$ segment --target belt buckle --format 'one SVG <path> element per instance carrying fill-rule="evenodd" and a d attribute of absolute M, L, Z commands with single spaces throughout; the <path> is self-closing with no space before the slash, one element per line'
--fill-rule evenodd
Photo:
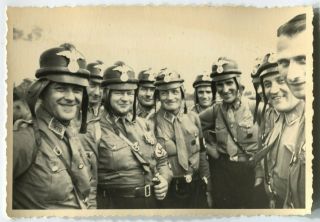
<path fill-rule="evenodd" d="M 150 185 L 146 185 L 144 188 L 144 191 L 145 197 L 150 197 L 151 195 L 151 186 Z"/>

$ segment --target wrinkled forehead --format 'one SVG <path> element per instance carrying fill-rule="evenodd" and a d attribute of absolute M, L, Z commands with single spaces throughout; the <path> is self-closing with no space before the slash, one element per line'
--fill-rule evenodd
<path fill-rule="evenodd" d="M 280 36 L 277 41 L 277 55 L 278 59 L 285 59 L 285 58 L 289 59 L 293 57 L 304 55 L 304 57 L 307 53 L 307 47 L 306 40 L 308 36 L 306 31 L 304 31 L 300 33 L 291 37 L 285 36 Z"/>

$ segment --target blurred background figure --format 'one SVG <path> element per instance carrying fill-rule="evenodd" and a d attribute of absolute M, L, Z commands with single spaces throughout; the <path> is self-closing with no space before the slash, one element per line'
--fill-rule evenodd
<path fill-rule="evenodd" d="M 14 129 L 17 128 L 17 124 L 22 124 L 23 121 L 30 121 L 31 119 L 31 113 L 26 101 L 26 95 L 28 90 L 30 86 L 33 82 L 34 81 L 28 78 L 25 78 L 22 83 L 17 86 L 14 86 L 13 93 L 13 119 Z"/>

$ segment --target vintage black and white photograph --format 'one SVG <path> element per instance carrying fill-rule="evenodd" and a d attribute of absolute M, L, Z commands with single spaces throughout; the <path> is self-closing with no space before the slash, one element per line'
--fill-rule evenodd
<path fill-rule="evenodd" d="M 211 215 L 304 215 L 311 212 L 312 200 L 312 121 L 313 113 L 312 46 L 313 14 L 312 7 L 289 7 L 275 8 L 191 6 L 128 6 L 60 7 L 53 8 L 9 7 L 7 11 L 8 20 L 7 47 L 8 88 L 7 145 L 7 212 L 10 217 L 51 216 L 152 215 L 162 216 Z"/>

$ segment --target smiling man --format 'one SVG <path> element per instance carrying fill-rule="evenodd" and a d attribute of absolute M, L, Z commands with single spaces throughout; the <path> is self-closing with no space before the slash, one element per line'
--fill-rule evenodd
<path fill-rule="evenodd" d="M 265 120 L 268 124 L 273 126 L 266 138 L 263 139 L 263 149 L 268 150 L 264 165 L 265 173 L 266 190 L 269 195 L 271 208 L 305 208 L 305 139 L 304 130 L 305 126 L 304 113 L 304 100 L 300 100 L 296 98 L 288 85 L 286 81 L 286 75 L 280 74 L 277 63 L 267 55 L 265 61 L 260 68 L 260 77 L 263 90 L 264 96 L 273 109 L 273 118 L 269 118 Z"/>
<path fill-rule="evenodd" d="M 194 80 L 193 86 L 195 90 L 194 93 L 194 101 L 195 105 L 191 108 L 191 110 L 199 114 L 201 112 L 212 105 L 213 103 L 213 95 L 211 87 L 212 81 L 211 77 L 207 74 L 197 75 L 195 82 Z"/>
<path fill-rule="evenodd" d="M 162 69 L 157 78 L 155 84 L 159 99 L 161 103 L 161 109 L 156 113 L 155 120 L 155 127 L 157 138 L 168 154 L 168 158 L 173 172 L 173 178 L 169 188 L 168 194 L 162 204 L 162 208 L 206 208 L 211 207 L 211 189 L 210 176 L 208 162 L 206 158 L 206 151 L 204 146 L 201 125 L 198 115 L 193 112 L 188 112 L 185 103 L 185 92 L 183 86 L 184 80 L 180 78 L 180 73 L 166 69 Z"/>
<path fill-rule="evenodd" d="M 286 80 L 289 87 L 292 92 L 297 98 L 301 99 L 305 99 L 305 90 L 306 68 L 306 41 L 308 37 L 306 30 L 306 14 L 301 14 L 296 16 L 286 23 L 284 25 L 280 26 L 277 32 L 278 39 L 277 46 L 277 52 L 279 67 L 279 71 L 281 74 L 286 76 Z"/>
<path fill-rule="evenodd" d="M 258 125 L 253 123 L 252 107 L 247 99 L 242 96 L 242 89 L 240 79 L 241 72 L 236 62 L 228 58 L 221 57 L 212 67 L 212 72 L 211 76 L 216 89 L 222 100 L 222 103 L 217 103 L 200 114 L 200 118 L 206 141 L 207 151 L 209 155 L 211 175 L 213 186 L 213 198 L 216 208 L 252 208 L 252 197 L 254 185 L 259 185 L 262 181 L 262 175 L 261 167 L 256 166 L 256 170 L 248 164 L 248 160 L 256 153 L 258 148 L 257 142 L 257 138 Z"/>
<path fill-rule="evenodd" d="M 122 62 L 118 62 L 104 71 L 102 86 L 104 89 L 104 103 L 105 111 L 100 120 L 102 136 L 98 148 L 98 194 L 97 198 L 98 208 L 103 209 L 109 208 L 118 209 L 146 209 L 159 207 L 159 202 L 165 198 L 172 175 L 168 165 L 167 154 L 160 144 L 156 140 L 153 131 L 148 130 L 146 122 L 141 118 L 136 116 L 136 106 L 138 82 L 131 67 L 126 65 Z"/>
<path fill-rule="evenodd" d="M 81 144 L 79 142 L 78 133 L 75 125 L 73 121 L 77 115 L 79 109 L 82 109 L 82 118 L 81 131 L 84 132 L 86 127 L 86 116 L 87 102 L 86 88 L 88 84 L 89 72 L 85 69 L 86 63 L 82 55 L 77 51 L 73 45 L 68 44 L 64 44 L 59 47 L 46 50 L 40 57 L 40 69 L 37 70 L 36 75 L 38 79 L 31 87 L 27 96 L 27 101 L 33 117 L 33 124 L 26 127 L 20 127 L 13 135 L 13 209 L 83 209 L 90 208 L 88 201 L 90 194 L 91 178 L 90 163 Z"/>

